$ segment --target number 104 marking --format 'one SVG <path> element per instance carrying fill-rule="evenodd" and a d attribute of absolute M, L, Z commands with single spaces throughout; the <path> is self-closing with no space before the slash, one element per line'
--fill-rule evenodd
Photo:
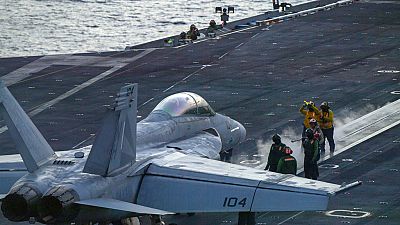
<path fill-rule="evenodd" d="M 226 197 L 224 200 L 223 208 L 224 207 L 232 207 L 241 206 L 243 207 L 247 204 L 246 203 L 247 198 L 244 198 L 239 201 L 239 199 L 235 197 Z"/>

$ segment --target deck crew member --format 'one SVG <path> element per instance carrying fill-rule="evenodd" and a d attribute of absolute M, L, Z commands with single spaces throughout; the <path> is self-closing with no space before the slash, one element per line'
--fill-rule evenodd
<path fill-rule="evenodd" d="M 198 36 L 200 36 L 200 33 L 196 26 L 193 23 L 190 27 L 190 29 L 187 33 L 187 37 L 192 40 L 197 40 Z"/>
<path fill-rule="evenodd" d="M 317 180 L 317 179 L 319 175 L 317 162 L 319 157 L 319 145 L 318 140 L 314 137 L 314 133 L 311 128 L 307 128 L 305 134 L 306 132 L 306 137 L 303 142 L 304 152 L 304 169 L 305 177 L 310 179 Z"/>
<path fill-rule="evenodd" d="M 297 169 L 297 162 L 295 158 L 291 155 L 293 152 L 291 148 L 287 146 L 284 149 L 285 156 L 281 157 L 281 158 L 278 163 L 277 170 L 278 173 L 287 174 L 291 174 L 296 175 Z"/>
<path fill-rule="evenodd" d="M 325 149 L 322 150 L 322 149 L 325 144 L 325 140 L 323 132 L 320 127 L 316 119 L 312 119 L 309 121 L 310 127 L 310 129 L 312 129 L 314 133 L 314 138 L 318 140 L 319 144 L 319 151 L 324 153 Z"/>
<path fill-rule="evenodd" d="M 328 139 L 331 154 L 332 153 L 333 153 L 335 149 L 335 144 L 333 136 L 334 136 L 334 132 L 333 119 L 334 115 L 327 102 L 323 102 L 320 106 L 321 111 L 320 112 L 320 116 L 318 117 L 318 121 L 319 123 L 324 136 Z M 325 152 L 325 141 L 321 146 L 321 151 Z"/>
<path fill-rule="evenodd" d="M 188 43 L 187 39 L 187 35 L 186 32 L 181 32 L 179 36 L 178 44 L 179 43 L 181 45 L 186 44 Z"/>
<path fill-rule="evenodd" d="M 217 25 L 215 21 L 216 20 L 211 20 L 209 24 L 209 27 L 207 28 L 207 32 L 206 30 L 208 36 L 215 37 L 216 33 L 217 30 L 222 28 L 221 25 Z"/>
<path fill-rule="evenodd" d="M 318 108 L 316 108 L 314 103 L 312 101 L 308 102 L 304 101 L 305 103 L 300 109 L 299 111 L 305 116 L 303 124 L 303 128 L 302 137 L 305 137 L 305 130 L 310 127 L 309 121 L 312 119 L 317 119 L 319 116 L 319 112 Z"/>
<path fill-rule="evenodd" d="M 287 7 L 292 7 L 292 4 L 284 2 L 279 5 L 281 8 L 283 13 L 284 12 L 285 12 Z"/>
<path fill-rule="evenodd" d="M 223 12 L 221 15 L 221 20 L 224 26 L 228 23 L 226 22 L 229 21 L 229 15 L 227 13 L 227 9 L 225 8 L 224 7 Z"/>
<path fill-rule="evenodd" d="M 286 145 L 281 142 L 281 138 L 278 134 L 274 134 L 272 138 L 273 143 L 271 146 L 268 158 L 267 166 L 266 164 L 265 170 L 270 170 L 268 171 L 276 172 L 277 170 L 278 163 L 281 157 L 285 156 L 285 154 L 283 151 L 286 146 Z"/>

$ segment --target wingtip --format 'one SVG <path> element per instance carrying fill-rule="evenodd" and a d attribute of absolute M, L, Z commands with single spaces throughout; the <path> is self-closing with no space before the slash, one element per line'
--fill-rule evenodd
<path fill-rule="evenodd" d="M 338 190 L 334 192 L 334 194 L 338 194 L 356 187 L 362 185 L 362 181 L 356 181 L 348 184 L 344 183 L 343 183 Z"/>

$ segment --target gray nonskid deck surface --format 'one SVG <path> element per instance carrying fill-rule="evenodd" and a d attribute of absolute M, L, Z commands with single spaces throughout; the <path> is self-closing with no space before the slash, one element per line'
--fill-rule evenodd
<path fill-rule="evenodd" d="M 380 107 L 399 98 L 390 92 L 400 90 L 399 73 L 387 72 L 400 70 L 400 5 L 395 2 L 380 4 L 362 2 L 271 25 L 254 28 L 179 48 L 152 49 L 144 54 L 145 50 L 96 54 L 79 54 L 91 62 L 73 66 L 68 60 L 55 63 L 10 86 L 11 91 L 27 112 L 31 112 L 43 104 L 51 101 L 89 80 L 103 74 L 101 79 L 58 101 L 49 108 L 33 116 L 33 120 L 53 147 L 60 150 L 69 149 L 85 141 L 81 145 L 90 144 L 108 105 L 115 98 L 114 94 L 124 83 L 139 82 L 139 115 L 146 116 L 159 101 L 166 96 L 181 91 L 196 92 L 208 100 L 215 110 L 230 116 L 243 123 L 248 131 L 248 140 L 236 150 L 236 155 L 252 155 L 257 153 L 257 144 L 269 140 L 273 133 L 279 133 L 291 127 L 298 135 L 301 131 L 302 116 L 297 111 L 304 100 L 329 101 L 338 119 L 372 109 L 368 106 Z M 398 139 L 399 128 L 396 127 L 330 160 L 333 164 L 340 164 L 340 169 L 336 171 L 322 171 L 322 180 L 338 183 L 362 179 L 365 185 L 334 198 L 331 205 L 331 209 L 358 209 L 371 212 L 372 216 L 362 219 L 349 219 L 325 216 L 322 212 L 301 213 L 283 224 L 330 224 L 400 224 L 400 219 L 396 212 L 399 202 L 398 190 L 399 168 L 398 142 L 391 142 Z M 1 72 L 5 75 L 39 58 L 24 58 L 23 64 L 19 59 L 0 59 Z M 258 214 L 258 223 L 279 224 L 297 213 Z M 7 131 L 0 134 L 0 143 L 2 154 L 16 153 Z M 201 224 L 215 224 L 215 220 L 224 225 L 236 220 L 232 215 L 205 216 Z M 118 67 L 123 61 L 139 55 L 143 55 Z M 340 160 L 352 157 L 352 162 Z M 1 220 L 0 224 L 12 224 Z M 378 148 L 380 152 L 373 152 Z"/>

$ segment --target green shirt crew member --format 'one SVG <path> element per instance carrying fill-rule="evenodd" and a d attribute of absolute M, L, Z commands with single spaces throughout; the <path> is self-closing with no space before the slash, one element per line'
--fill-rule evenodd
<path fill-rule="evenodd" d="M 222 28 L 222 26 L 221 25 L 217 25 L 215 21 L 213 20 L 211 20 L 209 24 L 209 27 L 207 29 L 207 35 L 212 36 L 214 35 L 214 37 L 217 30 Z"/>
<path fill-rule="evenodd" d="M 297 163 L 296 159 L 292 156 L 290 155 L 294 152 L 289 148 L 291 147 L 285 147 L 284 152 L 286 155 L 281 158 L 278 163 L 277 170 L 278 173 L 287 174 L 291 174 L 296 175 L 297 169 Z"/>
<path fill-rule="evenodd" d="M 310 179 L 317 180 L 317 179 L 319 175 L 317 162 L 319 158 L 320 155 L 319 150 L 319 145 L 318 140 L 314 137 L 314 133 L 311 128 L 307 128 L 305 134 L 306 132 L 306 137 L 303 142 L 304 152 L 304 169 L 305 177 Z"/>
<path fill-rule="evenodd" d="M 284 149 L 287 146 L 281 142 L 281 137 L 277 134 L 275 134 L 272 138 L 272 139 L 274 143 L 272 145 L 269 153 L 267 165 L 266 164 L 265 170 L 268 170 L 272 172 L 276 172 L 278 164 L 279 161 L 281 157 L 285 156 Z"/>

